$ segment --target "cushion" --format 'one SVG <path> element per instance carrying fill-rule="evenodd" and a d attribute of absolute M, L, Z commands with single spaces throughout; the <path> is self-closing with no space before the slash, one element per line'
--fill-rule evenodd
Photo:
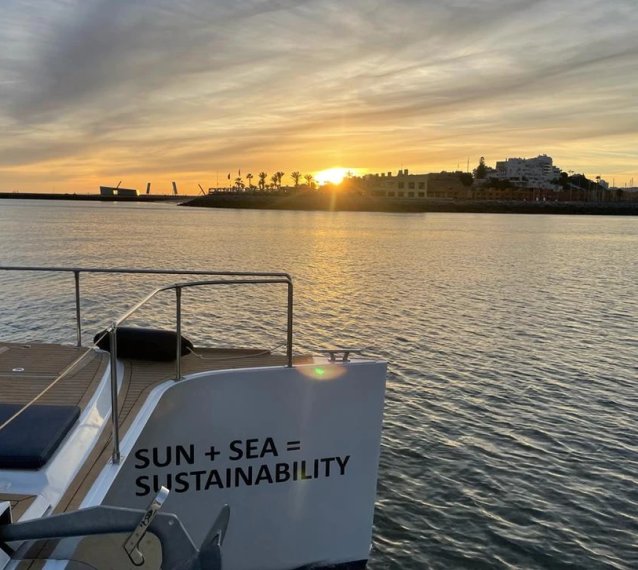
<path fill-rule="evenodd" d="M 147 360 L 152 361 L 174 361 L 176 356 L 177 335 L 175 331 L 135 327 L 117 327 L 117 354 L 118 358 Z M 103 334 L 107 331 L 103 331 L 94 336 L 94 341 L 100 349 L 110 351 L 110 334 Z M 192 342 L 182 336 L 181 345 L 181 356 L 189 354 L 193 348 Z"/>
<path fill-rule="evenodd" d="M 38 469 L 46 464 L 77 420 L 80 414 L 80 408 L 76 406 L 32 405 L 0 431 L 0 469 Z M 16 404 L 0 404 L 0 425 L 24 406 Z"/>

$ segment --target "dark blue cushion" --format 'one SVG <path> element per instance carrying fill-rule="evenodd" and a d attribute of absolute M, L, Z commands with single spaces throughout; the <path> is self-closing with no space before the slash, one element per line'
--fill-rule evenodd
<path fill-rule="evenodd" d="M 46 464 L 77 420 L 80 414 L 80 408 L 76 406 L 32 405 L 0 431 L 0 469 L 38 469 Z M 0 404 L 0 425 L 24 406 L 14 404 Z"/>
<path fill-rule="evenodd" d="M 119 358 L 169 362 L 176 360 L 176 353 L 177 335 L 174 331 L 158 329 L 152 329 L 137 327 L 118 327 L 117 332 L 117 354 Z M 110 334 L 105 330 L 95 335 L 94 340 L 98 347 L 106 351 L 110 351 Z M 192 352 L 194 347 L 191 341 L 181 336 L 181 355 L 184 356 Z"/>

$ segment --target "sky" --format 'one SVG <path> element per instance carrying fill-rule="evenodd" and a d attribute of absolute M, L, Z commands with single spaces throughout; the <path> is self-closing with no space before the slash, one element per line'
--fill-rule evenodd
<path fill-rule="evenodd" d="M 0 27 L 0 191 L 95 192 L 100 184 L 142 188 L 150 181 L 157 192 L 169 191 L 173 179 L 184 194 L 225 183 L 228 174 L 284 171 L 310 173 L 334 167 L 348 168 L 360 173 L 395 171 L 404 167 L 416 173 L 474 169 L 483 155 L 488 166 L 506 158 L 549 154 L 560 169 L 601 177 L 620 186 L 638 181 L 638 0 L 161 0 L 2 0 Z"/>

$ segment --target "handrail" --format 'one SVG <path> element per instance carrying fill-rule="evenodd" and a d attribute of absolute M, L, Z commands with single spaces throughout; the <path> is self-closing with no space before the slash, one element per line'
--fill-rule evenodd
<path fill-rule="evenodd" d="M 76 343 L 78 347 L 82 346 L 82 337 L 80 291 L 80 273 L 121 274 L 142 274 L 165 275 L 191 275 L 235 277 L 278 277 L 292 281 L 291 275 L 284 272 L 212 271 L 188 270 L 135 269 L 131 268 L 57 267 L 39 266 L 0 266 L 0 271 L 23 271 L 73 273 L 75 282 L 75 303 L 77 339 Z"/>
<path fill-rule="evenodd" d="M 76 314 L 78 341 L 78 346 L 81 346 L 81 326 L 79 273 L 117 273 L 140 274 L 189 275 L 199 275 L 225 277 L 227 279 L 218 279 L 177 283 L 156 288 L 115 321 L 106 331 L 110 337 L 111 412 L 113 444 L 112 459 L 113 463 L 120 463 L 118 394 L 117 385 L 117 330 L 119 326 L 159 293 L 175 289 L 176 296 L 176 382 L 182 379 L 181 368 L 181 294 L 183 289 L 204 286 L 250 285 L 281 284 L 287 285 L 287 367 L 293 367 L 293 289 L 292 278 L 288 273 L 278 272 L 261 272 L 197 271 L 180 270 L 172 271 L 143 269 L 139 270 L 126 268 L 109 269 L 99 268 L 68 268 L 0 266 L 0 270 L 15 271 L 73 272 L 75 281 Z M 0 427 L 1 429 L 36 401 L 42 395 L 40 394 Z M 71 367 L 75 366 L 84 355 L 72 363 Z M 53 384 L 57 383 L 61 378 L 54 379 Z"/>

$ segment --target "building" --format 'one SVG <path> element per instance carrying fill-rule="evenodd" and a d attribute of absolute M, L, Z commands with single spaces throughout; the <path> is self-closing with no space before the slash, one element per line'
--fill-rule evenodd
<path fill-rule="evenodd" d="M 427 198 L 427 174 L 414 175 L 409 173 L 408 169 L 398 170 L 397 176 L 393 176 L 391 172 L 376 174 L 370 174 L 364 175 L 361 179 L 362 186 L 365 192 L 370 195 L 376 197 L 405 198 Z"/>
<path fill-rule="evenodd" d="M 469 187 L 462 183 L 462 173 L 450 173 L 410 174 L 408 169 L 401 169 L 395 176 L 390 172 L 378 174 L 366 174 L 360 180 L 360 186 L 366 194 L 381 198 L 417 199 L 436 198 L 468 198 Z"/>
<path fill-rule="evenodd" d="M 509 158 L 504 161 L 500 161 L 496 162 L 495 177 L 501 180 L 509 180 L 515 185 L 519 187 L 528 188 L 549 189 L 550 190 L 557 189 L 557 185 L 553 181 L 559 178 L 561 172 L 559 168 L 554 166 L 552 158 L 544 154 L 534 158 L 529 159 L 521 158 Z"/>

